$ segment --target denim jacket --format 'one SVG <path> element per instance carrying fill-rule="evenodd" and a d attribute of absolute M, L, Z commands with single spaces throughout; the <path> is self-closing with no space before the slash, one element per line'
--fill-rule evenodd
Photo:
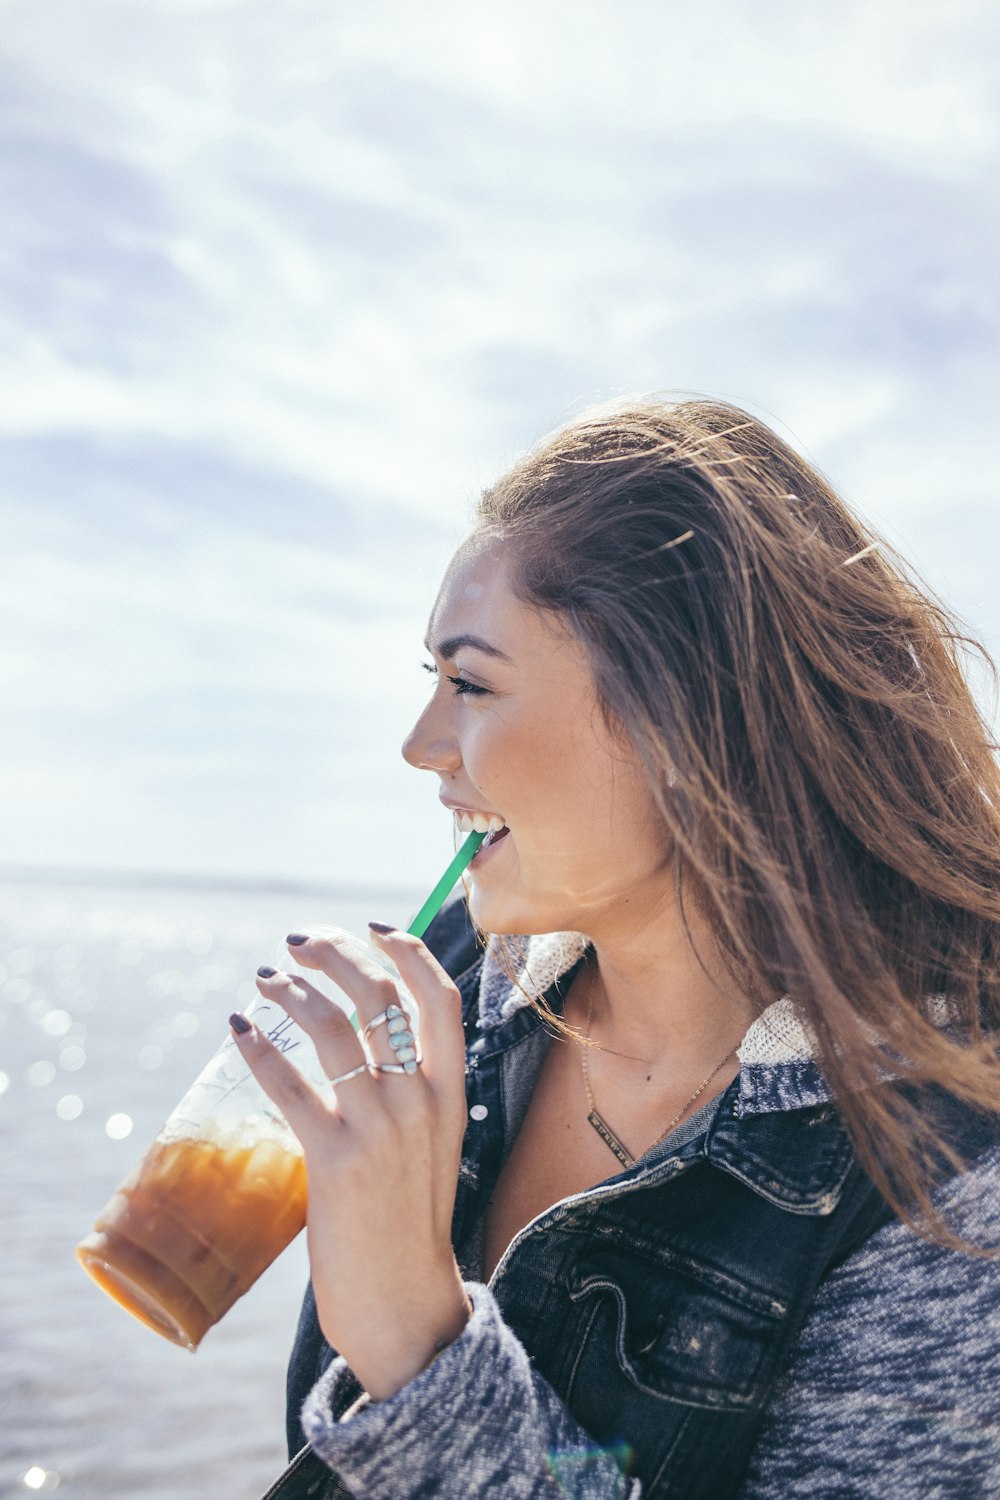
<path fill-rule="evenodd" d="M 628 1500 L 725 1500 L 741 1490 L 765 1413 L 821 1285 L 894 1218 L 857 1164 L 790 1003 L 770 1008 L 743 1039 L 740 1075 L 722 1096 L 708 1130 L 674 1147 L 671 1140 L 598 1186 L 560 1201 L 520 1230 L 485 1288 L 481 1281 L 481 1216 L 520 1125 L 549 1039 L 544 1023 L 475 946 L 462 904 L 439 917 L 429 942 L 460 985 L 466 1034 L 468 1118 L 454 1212 L 453 1243 L 475 1310 L 466 1331 L 433 1365 L 388 1401 L 370 1405 L 349 1368 L 324 1344 L 307 1294 L 288 1377 L 290 1448 L 300 1444 L 298 1417 L 323 1461 L 307 1450 L 270 1493 L 275 1500 L 356 1495 L 372 1500 L 429 1495 L 621 1497 Z M 571 936 L 529 944 L 525 968 L 558 1011 L 583 947 Z"/>

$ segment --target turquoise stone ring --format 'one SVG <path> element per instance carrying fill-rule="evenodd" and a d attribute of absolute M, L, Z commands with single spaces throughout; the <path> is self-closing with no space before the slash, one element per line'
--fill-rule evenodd
<path fill-rule="evenodd" d="M 370 1034 L 380 1025 L 386 1025 L 389 1044 L 395 1061 L 384 1063 L 373 1060 L 368 1063 L 369 1071 L 414 1074 L 422 1060 L 417 1047 L 415 1036 L 410 1026 L 410 1017 L 398 1004 L 391 1004 L 364 1027 L 362 1041 L 370 1052 Z"/>

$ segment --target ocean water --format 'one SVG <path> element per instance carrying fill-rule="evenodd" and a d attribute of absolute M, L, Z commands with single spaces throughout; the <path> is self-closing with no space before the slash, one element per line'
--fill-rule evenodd
<path fill-rule="evenodd" d="M 322 920 L 362 934 L 369 917 L 404 923 L 418 904 L 417 897 L 358 901 L 330 896 L 52 884 L 0 885 L 0 1212 L 4 1231 L 0 1337 L 0 1498 L 56 1491 L 67 1500 L 207 1500 L 257 1500 L 284 1465 L 284 1374 L 307 1272 L 304 1237 L 298 1238 L 191 1355 L 137 1323 L 98 1288 L 76 1263 L 73 1248 L 227 1031 L 227 1015 L 257 993 L 252 979 L 259 963 L 282 963 L 284 934 Z"/>

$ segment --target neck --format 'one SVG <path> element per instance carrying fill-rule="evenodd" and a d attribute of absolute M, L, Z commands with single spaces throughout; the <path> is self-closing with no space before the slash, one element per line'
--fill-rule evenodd
<path fill-rule="evenodd" d="M 754 1014 L 748 997 L 733 981 L 718 958 L 706 921 L 688 912 L 687 931 L 675 904 L 668 909 L 628 923 L 618 920 L 589 935 L 595 951 L 566 1005 L 574 1024 L 585 1028 L 587 1011 L 592 1005 L 590 1036 L 606 1052 L 620 1057 L 623 1077 L 639 1067 L 682 1077 L 719 1061 L 728 1047 L 736 1049 Z"/>

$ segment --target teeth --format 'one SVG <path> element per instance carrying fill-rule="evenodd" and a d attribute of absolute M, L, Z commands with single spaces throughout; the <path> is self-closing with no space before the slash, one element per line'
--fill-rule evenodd
<path fill-rule="evenodd" d="M 478 832 L 484 834 L 488 832 L 497 833 L 505 826 L 503 818 L 498 815 L 487 815 L 483 813 L 472 814 L 464 811 L 457 811 L 455 815 L 460 833 Z"/>

